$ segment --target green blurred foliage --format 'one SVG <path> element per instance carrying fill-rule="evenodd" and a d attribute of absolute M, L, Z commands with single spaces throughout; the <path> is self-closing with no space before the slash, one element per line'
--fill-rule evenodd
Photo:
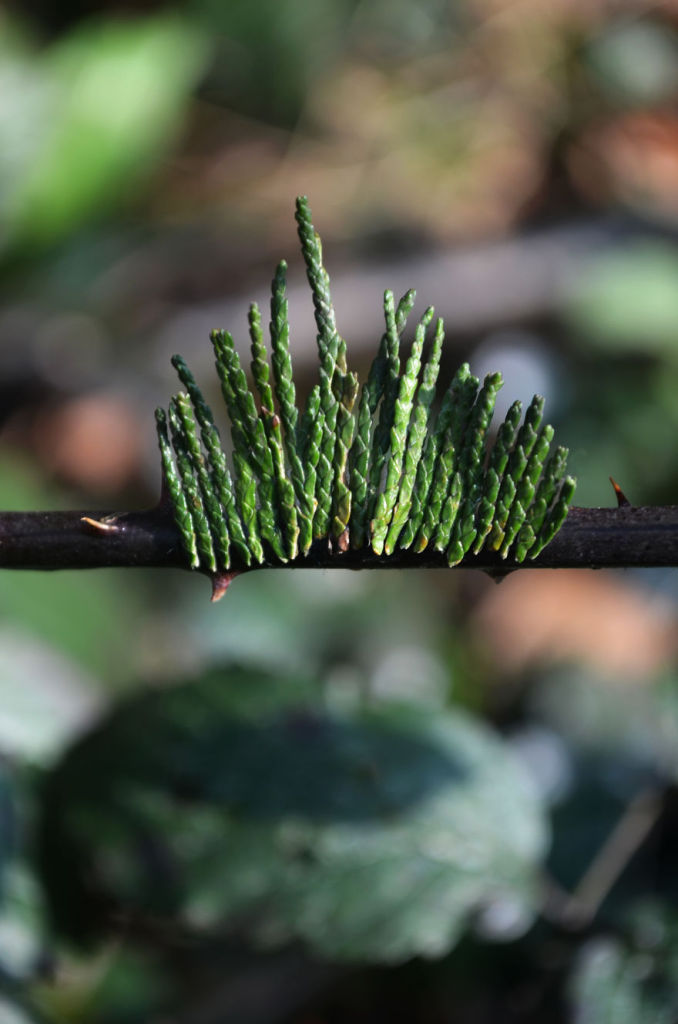
<path fill-rule="evenodd" d="M 127 23 L 107 20 L 86 23 L 43 50 L 17 45 L 17 33 L 9 23 L 0 23 L 0 46 L 5 50 L 5 73 L 10 88 L 3 98 L 0 179 L 5 182 L 2 233 L 5 246 L 53 242 L 84 225 L 100 219 L 112 209 L 124 207 L 176 139 L 189 97 L 210 53 L 207 39 L 195 24 L 177 16 L 161 14 Z"/>
<path fill-rule="evenodd" d="M 11 998 L 0 993 L 0 1013 L 2 1016 L 3 1024 L 39 1024 L 39 1018 Z"/>
<path fill-rule="evenodd" d="M 5 892 L 0 907 L 0 976 L 10 980 L 16 985 L 32 981 L 39 966 L 47 940 L 47 928 L 43 890 L 40 882 L 27 864 L 18 858 L 3 871 Z"/>
<path fill-rule="evenodd" d="M 190 638 L 195 657 L 206 662 L 231 660 L 261 665 L 273 670 L 322 675 L 328 689 L 332 689 L 331 670 L 346 668 L 358 689 L 371 686 L 368 681 L 384 658 L 395 653 L 405 660 L 408 650 L 427 659 L 432 684 L 427 698 L 437 704 L 455 684 L 454 674 L 442 658 L 441 646 L 455 638 L 455 624 L 440 622 L 441 604 L 435 589 L 437 573 L 394 574 L 388 582 L 378 573 L 296 571 L 287 578 L 276 571 L 247 575 L 238 580 L 239 600 L 226 617 L 206 616 L 197 601 L 181 602 L 177 620 Z M 395 664 L 390 687 L 392 695 L 411 693 L 411 685 L 398 686 Z M 416 692 L 416 699 L 427 700 L 423 687 Z"/>
<path fill-rule="evenodd" d="M 577 279 L 564 311 L 573 328 L 606 353 L 619 356 L 625 352 L 648 354 L 673 362 L 678 352 L 678 298 L 675 285 L 678 274 L 678 251 L 675 246 L 650 240 L 631 245 L 592 262 L 586 273 Z"/>
<path fill-rule="evenodd" d="M 211 36 L 218 34 L 219 48 L 207 82 L 208 91 L 215 90 L 218 95 L 238 99 L 238 106 L 244 113 L 292 127 L 298 117 L 314 81 L 338 55 L 345 45 L 351 14 L 357 5 L 356 0 L 318 0 L 310 5 L 302 0 L 266 0 L 254 5 L 245 0 L 233 0 L 226 5 L 218 0 L 191 0 L 189 7 L 194 12 L 197 25 L 203 23 Z"/>
<path fill-rule="evenodd" d="M 6 864 L 12 857 L 16 841 L 15 831 L 16 832 L 14 804 L 9 771 L 0 763 L 0 888 L 4 882 L 4 871 Z"/>
<path fill-rule="evenodd" d="M 172 980 L 168 973 L 160 970 L 152 955 L 139 948 L 128 949 L 118 944 L 114 944 L 89 957 L 77 959 L 68 954 L 64 954 L 68 970 L 72 972 L 71 981 L 66 985 L 55 985 L 47 979 L 34 985 L 32 989 L 32 1002 L 41 1013 L 41 1021 L 64 1021 L 70 1024 L 86 1024 L 94 1019 L 105 1024 L 130 1024 L 135 1021 L 155 1019 L 156 1014 L 171 1006 L 174 995 Z"/>
<path fill-rule="evenodd" d="M 134 647 L 129 638 L 134 635 L 134 624 L 138 619 L 143 598 L 124 573 L 107 572 L 51 574 L 23 572 L 5 573 L 0 580 L 0 613 L 3 625 L 21 626 L 36 639 L 61 652 L 92 676 L 113 684 L 123 684 L 128 680 L 134 664 Z M 0 505 L 6 509 L 34 509 L 63 507 L 67 497 L 45 486 L 28 466 L 5 456 L 0 473 Z"/>
<path fill-rule="evenodd" d="M 582 1024 L 597 1024 L 608 1021 L 615 1024 L 672 1024 L 678 1014 L 678 949 L 675 923 L 656 907 L 646 906 L 638 910 L 632 923 L 630 944 L 623 944 L 611 938 L 599 938 L 587 943 L 582 950 L 571 985 L 571 997 L 576 1020 Z"/>
<path fill-rule="evenodd" d="M 598 36 L 594 35 L 587 45 L 585 58 L 604 96 L 623 107 L 630 105 L 644 106 L 672 100 L 678 86 L 678 72 L 676 64 L 678 56 L 678 39 L 675 32 L 668 26 L 633 18 L 621 19 L 605 26 Z"/>
<path fill-rule="evenodd" d="M 43 794 L 41 860 L 58 926 L 79 928 L 79 939 L 103 922 L 87 919 L 87 906 L 111 906 L 133 921 L 148 918 L 204 933 L 233 930 L 266 947 L 301 939 L 317 954 L 334 959 L 397 962 L 413 955 L 441 956 L 456 942 L 472 910 L 501 907 L 518 932 L 530 925 L 537 891 L 535 869 L 547 842 L 540 805 L 528 780 L 498 739 L 462 714 L 387 703 L 341 715 L 329 713 L 307 682 L 245 670 L 216 671 L 188 685 L 142 696 L 120 709 L 57 766 Z"/>

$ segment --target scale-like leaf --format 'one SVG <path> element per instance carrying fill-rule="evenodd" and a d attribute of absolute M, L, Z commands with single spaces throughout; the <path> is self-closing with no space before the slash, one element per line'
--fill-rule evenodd
<path fill-rule="evenodd" d="M 574 480 L 564 476 L 566 449 L 560 448 L 547 460 L 552 431 L 545 426 L 539 434 L 543 400 L 535 396 L 520 427 L 520 403 L 514 405 L 500 431 L 494 453 L 487 437 L 501 376 L 489 374 L 482 388 L 465 363 L 447 387 L 437 417 L 433 412 L 444 325 L 439 320 L 432 355 L 419 380 L 424 334 L 434 311 L 427 310 L 419 324 L 409 360 L 401 367 L 400 338 L 416 296 L 409 290 L 396 306 L 392 291 L 384 294 L 385 330 L 367 380 L 360 391 L 357 376 L 348 370 L 346 341 L 338 334 L 320 239 L 313 226 L 307 199 L 299 196 L 296 206 L 297 227 L 313 301 L 317 332 L 320 380 L 311 390 L 302 416 L 298 410 L 290 356 L 284 260 L 278 266 L 272 288 L 270 333 L 272 377 L 258 307 L 250 306 L 251 369 L 260 409 L 248 384 L 234 339 L 226 330 L 211 332 L 221 389 L 231 422 L 233 475 L 230 470 L 210 411 L 181 357 L 172 359 L 191 400 L 176 395 L 167 415 L 156 412 L 165 486 L 191 567 L 212 574 L 257 563 L 285 562 L 306 556 L 315 540 L 339 552 L 371 546 L 376 555 L 392 556 L 396 547 L 445 551 L 450 565 L 461 563 L 472 547 L 475 555 L 485 546 L 520 561 L 537 556 L 562 525 L 574 493 Z M 169 419 L 174 456 L 166 432 Z"/>

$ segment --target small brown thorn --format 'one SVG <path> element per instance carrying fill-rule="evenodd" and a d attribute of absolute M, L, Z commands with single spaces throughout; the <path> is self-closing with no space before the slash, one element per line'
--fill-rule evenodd
<path fill-rule="evenodd" d="M 93 530 L 98 533 L 115 533 L 120 531 L 120 526 L 115 523 L 115 517 L 105 518 L 102 520 L 97 520 L 86 516 L 81 517 L 81 522 L 84 523 Z"/>
<path fill-rule="evenodd" d="M 614 490 L 617 499 L 618 507 L 630 507 L 631 504 L 620 487 L 611 475 L 609 478 Z"/>
<path fill-rule="evenodd" d="M 509 575 L 512 570 L 508 569 L 494 568 L 489 568 L 480 570 L 491 579 L 495 584 L 499 584 Z"/>
<path fill-rule="evenodd" d="M 231 583 L 241 572 L 235 571 L 224 571 L 215 573 L 211 576 L 212 588 L 211 602 L 216 603 L 225 595 Z"/>

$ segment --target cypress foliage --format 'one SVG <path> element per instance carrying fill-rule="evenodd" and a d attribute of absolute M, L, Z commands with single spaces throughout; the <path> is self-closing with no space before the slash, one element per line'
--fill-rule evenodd
<path fill-rule="evenodd" d="M 444 334 L 443 322 L 438 320 L 426 359 L 423 352 L 434 310 L 428 309 L 418 324 L 409 358 L 401 359 L 400 339 L 416 295 L 410 290 L 396 305 L 390 290 L 384 296 L 385 330 L 366 382 L 359 388 L 357 377 L 346 369 L 346 344 L 337 332 L 328 276 L 306 198 L 300 196 L 295 207 L 299 236 L 314 304 L 319 360 L 319 383 L 311 390 L 303 416 L 298 409 L 289 348 L 285 262 L 278 265 L 272 287 L 270 332 L 271 366 L 264 340 L 259 310 L 253 304 L 249 316 L 253 379 L 259 405 L 249 387 L 232 337 L 227 331 L 212 331 L 218 374 L 231 425 L 231 469 L 209 406 L 181 356 L 172 359 L 185 391 L 172 397 L 167 415 L 161 408 L 155 414 L 165 484 L 190 566 L 214 574 L 245 565 L 281 563 L 307 555 L 314 538 L 340 550 L 368 548 L 385 557 L 405 548 L 445 550 L 450 566 L 486 548 L 519 562 L 536 557 L 565 521 L 576 485 L 566 473 L 567 449 L 558 446 L 552 453 L 553 429 L 542 425 L 543 399 L 535 395 L 521 425 L 521 403 L 512 404 L 492 443 L 488 439 L 496 397 L 502 383 L 500 374 L 488 374 L 482 386 L 464 363 L 445 390 L 436 413 L 436 391 Z"/>

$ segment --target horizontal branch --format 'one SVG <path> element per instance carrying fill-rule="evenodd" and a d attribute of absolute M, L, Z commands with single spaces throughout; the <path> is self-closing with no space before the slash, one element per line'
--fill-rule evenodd
<path fill-rule="evenodd" d="M 189 567 L 170 508 L 164 503 L 152 509 L 120 514 L 86 511 L 0 512 L 0 568 L 44 570 L 114 567 Z M 678 566 L 678 506 L 636 507 L 625 505 L 617 508 L 572 508 L 561 530 L 537 558 L 520 564 L 488 551 L 466 556 L 460 568 L 479 568 L 499 576 L 520 568 L 585 568 Z M 429 550 L 419 554 L 398 550 L 391 556 L 376 556 L 370 548 L 346 551 L 330 550 L 326 542 L 316 541 L 307 555 L 287 563 L 286 568 L 448 568 L 445 554 Z M 231 568 L 235 573 L 249 570 L 237 561 Z M 280 562 L 272 561 L 256 567 L 280 567 Z"/>

